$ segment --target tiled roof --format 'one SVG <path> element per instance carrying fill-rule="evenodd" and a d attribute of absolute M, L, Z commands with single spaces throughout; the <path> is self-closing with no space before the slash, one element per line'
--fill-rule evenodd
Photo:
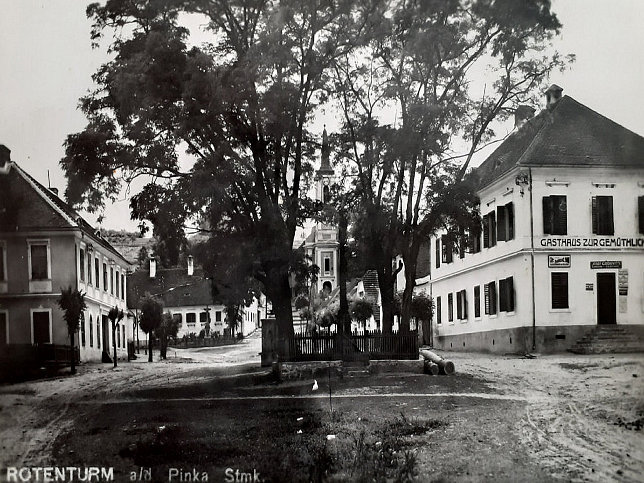
<path fill-rule="evenodd" d="M 516 166 L 577 166 L 644 167 L 644 138 L 587 107 L 568 96 L 563 96 L 551 109 L 545 109 L 506 139 L 486 160 L 477 170 L 481 186 L 488 185 Z"/>
<path fill-rule="evenodd" d="M 159 297 L 165 307 L 201 306 L 214 305 L 209 280 L 205 278 L 203 270 L 196 267 L 192 276 L 187 275 L 187 268 L 157 269 L 155 278 L 150 278 L 148 270 L 138 270 L 128 275 L 127 280 L 127 303 L 128 307 L 136 308 L 140 307 L 140 299 L 146 292 Z"/>
<path fill-rule="evenodd" d="M 365 298 L 371 301 L 373 309 L 373 313 L 376 323 L 380 324 L 380 312 L 378 303 L 379 295 L 379 288 L 378 275 L 376 270 L 369 270 L 365 272 L 363 279 L 363 284 L 365 292 Z"/>
<path fill-rule="evenodd" d="M 18 212 L 16 216 L 16 224 L 20 230 L 35 230 L 70 229 L 79 228 L 85 232 L 92 240 L 123 260 L 128 262 L 120 253 L 105 240 L 95 235 L 95 229 L 75 211 L 72 207 L 62 200 L 48 188 L 46 188 L 13 161 L 9 173 L 5 175 L 13 195 L 19 204 Z"/>

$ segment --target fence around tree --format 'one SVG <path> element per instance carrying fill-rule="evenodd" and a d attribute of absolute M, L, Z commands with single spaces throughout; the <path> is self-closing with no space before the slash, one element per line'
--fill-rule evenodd
<path fill-rule="evenodd" d="M 418 335 L 416 331 L 411 331 L 406 333 L 398 333 L 384 334 L 380 332 L 347 335 L 341 334 L 323 334 L 319 335 L 303 334 L 296 334 L 289 342 L 290 361 L 318 361 L 360 359 L 381 360 L 414 360 L 418 358 Z"/>

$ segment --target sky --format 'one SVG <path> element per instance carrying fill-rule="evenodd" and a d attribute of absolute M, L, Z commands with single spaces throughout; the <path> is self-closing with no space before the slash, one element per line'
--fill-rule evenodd
<path fill-rule="evenodd" d="M 11 158 L 43 184 L 59 188 L 62 196 L 67 182 L 59 163 L 64 154 L 63 144 L 67 135 L 82 130 L 86 119 L 77 108 L 79 99 L 92 88 L 91 76 L 106 59 L 105 51 L 91 49 L 89 34 L 90 22 L 84 15 L 88 0 L 0 0 L 0 121 L 0 143 L 11 149 Z M 576 53 L 576 62 L 564 73 L 555 73 L 549 81 L 563 87 L 564 93 L 640 135 L 644 135 L 644 94 L 644 0 L 552 0 L 552 8 L 563 25 L 560 37 L 555 40 L 554 47 L 563 54 Z M 135 230 L 136 222 L 130 221 L 128 200 L 124 197 L 113 205 L 108 206 L 101 226 L 105 228 Z M 89 223 L 96 223 L 95 217 L 84 214 Z"/>

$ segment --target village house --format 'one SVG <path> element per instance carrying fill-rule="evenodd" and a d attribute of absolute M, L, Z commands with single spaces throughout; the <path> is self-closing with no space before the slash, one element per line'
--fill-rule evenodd
<path fill-rule="evenodd" d="M 44 357 L 58 359 L 69 345 L 67 327 L 58 303 L 62 288 L 71 287 L 85 293 L 86 310 L 83 315 L 75 344 L 81 361 L 100 360 L 106 355 L 112 355 L 112 329 L 107 314 L 114 306 L 126 312 L 126 274 L 131 265 L 110 244 L 66 203 L 58 195 L 57 190 L 45 187 L 10 159 L 10 150 L 0 144 L 0 350 L 5 360 L 20 359 L 30 363 L 37 353 Z M 124 319 L 117 324 L 114 338 L 119 358 L 127 358 L 127 342 L 132 339 L 132 329 Z"/>
<path fill-rule="evenodd" d="M 164 313 L 168 312 L 179 321 L 178 338 L 191 335 L 198 336 L 203 329 L 205 335 L 222 336 L 229 332 L 224 305 L 212 297 L 211 283 L 202 268 L 195 267 L 193 257 L 188 255 L 185 267 L 159 268 L 155 259 L 151 257 L 147 269 L 140 269 L 128 275 L 128 284 L 127 299 L 130 310 L 128 315 L 133 324 L 140 315 L 141 298 L 147 293 L 157 297 L 162 303 Z M 255 299 L 250 306 L 242 308 L 242 318 L 235 332 L 247 336 L 259 327 L 262 316 L 260 301 Z M 141 333 L 138 337 L 145 338 L 145 334 Z"/>
<path fill-rule="evenodd" d="M 482 234 L 472 232 L 463 237 L 440 233 L 431 240 L 432 267 L 430 291 L 435 303 L 434 345 L 449 350 L 478 350 L 504 353 L 529 351 L 552 352 L 575 348 L 575 342 L 585 335 L 587 343 L 596 334 L 614 333 L 616 342 L 623 346 L 637 342 L 637 334 L 644 335 L 644 139 L 568 96 L 562 96 L 562 89 L 554 84 L 546 93 L 546 108 L 533 118 L 534 109 L 524 108 L 517 110 L 516 129 L 488 158 L 478 169 Z"/>

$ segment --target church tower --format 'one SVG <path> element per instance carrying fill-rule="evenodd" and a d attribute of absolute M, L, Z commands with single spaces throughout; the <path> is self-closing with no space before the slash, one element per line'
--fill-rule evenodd
<path fill-rule="evenodd" d="M 311 257 L 311 261 L 320 268 L 317 283 L 312 287 L 314 296 L 323 291 L 329 293 L 338 286 L 338 229 L 334 224 L 323 223 L 318 221 L 305 243 L 307 254 Z M 324 127 L 321 151 L 321 164 L 315 175 L 316 200 L 326 203 L 330 202 L 331 188 L 335 181 L 335 173 L 330 163 L 330 150 L 326 128 Z"/>

